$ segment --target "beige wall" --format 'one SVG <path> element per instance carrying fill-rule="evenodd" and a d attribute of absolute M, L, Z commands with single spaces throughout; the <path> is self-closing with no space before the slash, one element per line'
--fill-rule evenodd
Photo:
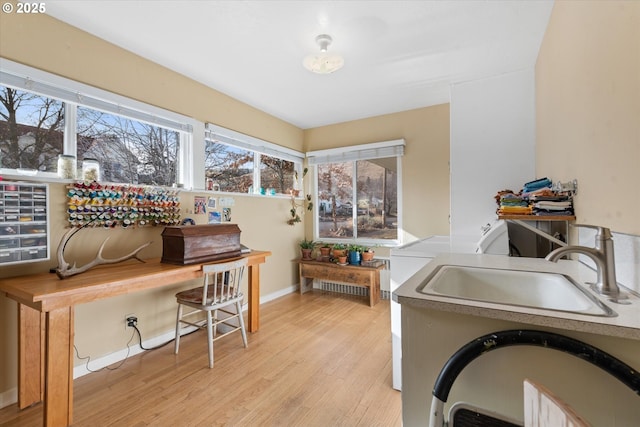
<path fill-rule="evenodd" d="M 150 62 L 47 16 L 20 17 L 3 13 L 0 17 L 0 57 L 5 58 L 207 122 L 211 122 L 300 151 L 366 143 L 401 138 L 407 140 L 406 155 L 403 161 L 405 236 L 410 239 L 436 234 L 448 234 L 448 197 L 449 107 L 443 105 L 304 131 Z M 124 348 L 132 333 L 124 328 L 124 315 L 134 312 L 139 318 L 139 326 L 145 340 L 172 329 L 175 315 L 174 293 L 189 284 L 179 284 L 172 287 L 108 299 L 76 307 L 76 344 L 81 355 L 91 355 L 94 359 Z M 297 243 L 311 226 L 311 218 L 307 216 L 304 224 L 292 227 L 285 224 L 290 202 L 284 198 L 266 198 L 240 195 L 233 198 L 232 221 L 242 229 L 242 242 L 251 248 L 272 250 L 273 254 L 261 269 L 261 295 L 280 292 L 297 282 L 295 265 L 291 262 L 299 256 Z M 161 229 L 150 228 L 135 230 L 84 230 L 74 237 L 67 249 L 67 259 L 82 264 L 90 259 L 104 238 L 111 236 L 104 255 L 115 257 L 151 240 L 153 244 L 140 253 L 144 258 L 161 255 Z M 0 348 L 0 395 L 16 387 L 17 364 L 16 357 L 16 302 L 0 296 Z M 65 226 L 64 185 L 51 184 L 51 208 L 52 248 L 56 248 Z M 55 255 L 50 262 L 1 267 L 0 278 L 38 271 L 43 272 L 56 265 Z M 183 193 L 181 199 L 184 217 L 193 202 L 193 196 L 206 193 Z M 206 223 L 206 217 L 195 217 L 197 223 Z M 76 360 L 76 365 L 83 365 L 84 361 Z"/>
<path fill-rule="evenodd" d="M 117 47 L 44 15 L 12 15 L 1 13 L 0 18 L 0 57 L 8 59 L 207 122 L 211 122 L 297 150 L 302 150 L 303 138 L 302 130 Z M 185 284 L 161 290 L 120 297 L 78 306 L 76 312 L 76 344 L 81 355 L 91 355 L 94 359 L 122 349 L 131 336 L 131 330 L 125 331 L 122 317 L 128 313 L 137 313 L 143 337 L 149 339 L 172 328 L 175 314 L 174 292 Z M 286 198 L 268 198 L 241 195 L 234 196 L 235 204 L 232 208 L 232 221 L 240 226 L 242 243 L 256 249 L 270 250 L 273 254 L 261 269 L 261 295 L 265 295 L 284 290 L 297 283 L 296 266 L 292 262 L 299 254 L 297 243 L 304 235 L 304 226 L 287 226 L 289 202 Z M 107 235 L 111 236 L 104 255 L 114 257 L 125 253 L 151 239 L 154 244 L 140 253 L 144 258 L 161 255 L 161 228 L 132 230 L 84 230 L 74 237 L 67 250 L 67 259 L 81 264 L 96 253 L 98 245 Z M 15 389 L 17 381 L 16 303 L 0 295 L 0 404 L 8 391 Z M 64 185 L 51 184 L 51 244 L 55 251 L 65 226 Z M 45 271 L 56 265 L 55 253 L 51 261 L 18 266 L 0 267 L 0 277 L 10 277 L 28 272 Z M 183 217 L 187 208 L 192 207 L 194 193 L 181 193 Z M 200 216 L 196 222 L 206 224 L 206 217 Z M 84 362 L 76 360 L 76 366 Z"/>
<path fill-rule="evenodd" d="M 555 6 L 536 69 L 537 98 L 537 173 L 564 180 L 577 178 L 581 184 L 576 204 L 579 221 L 607 225 L 617 231 L 640 234 L 638 193 L 640 149 L 640 2 L 559 2 Z M 300 151 L 313 150 L 402 138 L 408 143 L 403 161 L 403 208 L 406 239 L 449 233 L 449 105 L 442 105 L 304 131 L 159 66 L 46 16 L 24 16 L 0 14 L 0 56 L 205 121 L 211 122 Z M 123 315 L 134 312 L 139 315 L 142 334 L 148 338 L 171 327 L 174 305 L 172 298 L 177 287 L 78 306 L 76 318 L 76 342 L 81 353 L 99 357 L 122 348 L 131 335 L 123 328 Z M 285 225 L 289 202 L 285 199 L 236 196 L 232 220 L 242 228 L 242 241 L 250 247 L 274 251 L 261 271 L 263 295 L 283 289 L 297 282 L 292 261 L 298 254 L 297 241 L 303 237 L 304 227 Z M 0 296 L 0 395 L 16 386 L 16 303 Z M 117 248 L 117 253 L 150 239 L 157 243 L 144 251 L 146 257 L 160 254 L 160 229 L 149 229 L 130 234 L 132 230 L 115 230 L 108 246 Z M 81 260 L 94 252 L 105 233 L 101 231 L 89 238 L 80 235 L 70 248 L 69 258 Z M 54 249 L 63 231 L 63 218 L 55 213 L 62 207 L 52 206 L 52 245 Z M 0 278 L 24 273 L 25 267 L 1 267 Z M 45 271 L 57 262 L 29 264 L 28 271 Z M 51 187 L 53 200 L 62 203 L 63 186 L 56 184 Z M 181 198 L 184 208 L 189 205 L 193 194 L 185 193 Z M 309 218 L 304 226 L 311 231 Z"/>
<path fill-rule="evenodd" d="M 407 242 L 432 235 L 449 235 L 449 141 L 450 137 L 449 118 L 449 104 L 435 106 L 312 129 L 305 130 L 304 147 L 305 151 L 319 150 L 349 145 L 355 145 L 404 138 L 406 143 L 405 152 L 402 162 L 402 195 L 403 199 L 402 212 L 404 233 L 403 242 Z"/>
<path fill-rule="evenodd" d="M 604 225 L 616 231 L 640 235 L 640 186 L 640 32 L 640 1 L 556 1 L 538 58 L 536 70 L 537 124 L 536 164 L 538 176 L 549 176 L 556 180 L 578 180 L 579 191 L 575 201 L 578 223 Z"/>

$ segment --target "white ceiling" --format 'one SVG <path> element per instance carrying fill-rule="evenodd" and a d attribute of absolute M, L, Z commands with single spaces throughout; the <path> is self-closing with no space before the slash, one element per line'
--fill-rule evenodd
<path fill-rule="evenodd" d="M 253 1 L 55 0 L 46 3 L 48 14 L 304 129 L 449 102 L 449 84 L 497 75 L 534 66 L 553 4 L 550 0 L 534 0 L 346 1 Z M 330 75 L 313 74 L 302 67 L 302 60 L 307 54 L 319 52 L 314 38 L 321 33 L 329 34 L 334 40 L 328 52 L 344 55 L 345 67 Z"/>

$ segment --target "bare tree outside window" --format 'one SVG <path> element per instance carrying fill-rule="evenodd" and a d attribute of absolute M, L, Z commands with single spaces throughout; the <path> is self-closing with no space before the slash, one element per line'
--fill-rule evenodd
<path fill-rule="evenodd" d="M 353 210 L 353 186 L 352 181 L 354 166 L 353 162 L 319 164 L 317 168 L 318 178 L 318 204 L 319 238 L 337 237 L 335 238 L 354 237 Z"/>
<path fill-rule="evenodd" d="M 266 189 L 273 189 L 278 194 L 290 194 L 290 190 L 292 190 L 294 185 L 294 164 L 293 162 L 265 155 L 260 155 L 260 170 L 261 186 Z"/>
<path fill-rule="evenodd" d="M 396 240 L 398 236 L 397 215 L 397 203 L 398 187 L 396 166 L 397 158 L 385 158 L 350 162 L 342 162 L 319 164 L 317 168 L 318 178 L 318 206 L 319 238 L 363 238 L 373 240 Z M 356 186 L 354 191 L 354 173 Z"/>
<path fill-rule="evenodd" d="M 247 193 L 253 184 L 253 178 L 254 156 L 253 152 L 217 142 L 207 140 L 205 147 L 205 176 L 219 186 L 220 191 L 229 192 Z"/>
<path fill-rule="evenodd" d="M 0 86 L 0 167 L 15 169 L 23 168 L 44 171 L 55 171 L 57 155 L 62 153 L 64 134 L 64 104 L 60 101 L 36 94 L 3 86 Z"/>
<path fill-rule="evenodd" d="M 179 132 L 119 116 L 84 107 L 78 107 L 77 122 L 77 143 L 79 160 L 86 158 L 97 158 L 101 164 L 103 180 L 111 182 L 143 184 L 166 186 L 176 183 L 179 142 Z"/>

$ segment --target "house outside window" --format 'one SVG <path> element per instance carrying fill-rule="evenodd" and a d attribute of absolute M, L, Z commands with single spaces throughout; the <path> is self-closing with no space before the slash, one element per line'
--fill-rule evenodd
<path fill-rule="evenodd" d="M 31 170 L 56 172 L 57 165 L 56 160 L 59 154 L 63 153 L 65 106 L 61 101 L 33 93 L 0 85 L 0 167 L 19 170 Z"/>
<path fill-rule="evenodd" d="M 177 181 L 177 165 L 180 138 L 179 132 L 131 119 L 85 107 L 77 107 L 77 156 L 79 161 L 85 158 L 94 158 L 100 160 L 102 180 L 109 182 L 145 184 L 164 186 L 170 186 Z"/>
<path fill-rule="evenodd" d="M 307 153 L 309 163 L 316 166 L 316 191 L 315 211 L 316 219 L 315 238 L 325 241 L 342 241 L 372 244 L 400 244 L 401 212 L 399 212 L 401 188 L 399 177 L 404 144 L 404 140 L 397 140 Z"/>

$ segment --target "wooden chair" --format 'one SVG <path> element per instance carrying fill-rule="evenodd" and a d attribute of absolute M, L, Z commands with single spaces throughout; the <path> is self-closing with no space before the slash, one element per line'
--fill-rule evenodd
<path fill-rule="evenodd" d="M 235 261 L 203 265 L 203 271 L 204 275 L 203 286 L 183 291 L 176 294 L 178 306 L 176 323 L 175 354 L 178 354 L 181 332 L 186 325 L 207 330 L 209 367 L 213 369 L 214 361 L 213 341 L 240 330 L 245 349 L 247 345 L 247 340 L 242 311 L 243 294 L 241 290 L 242 277 L 247 263 L 246 258 Z M 183 312 L 184 305 L 193 308 L 188 312 Z M 202 320 L 201 312 L 205 312 L 206 318 Z M 228 309 L 235 304 L 235 312 Z M 237 322 L 230 322 L 237 318 Z"/>

